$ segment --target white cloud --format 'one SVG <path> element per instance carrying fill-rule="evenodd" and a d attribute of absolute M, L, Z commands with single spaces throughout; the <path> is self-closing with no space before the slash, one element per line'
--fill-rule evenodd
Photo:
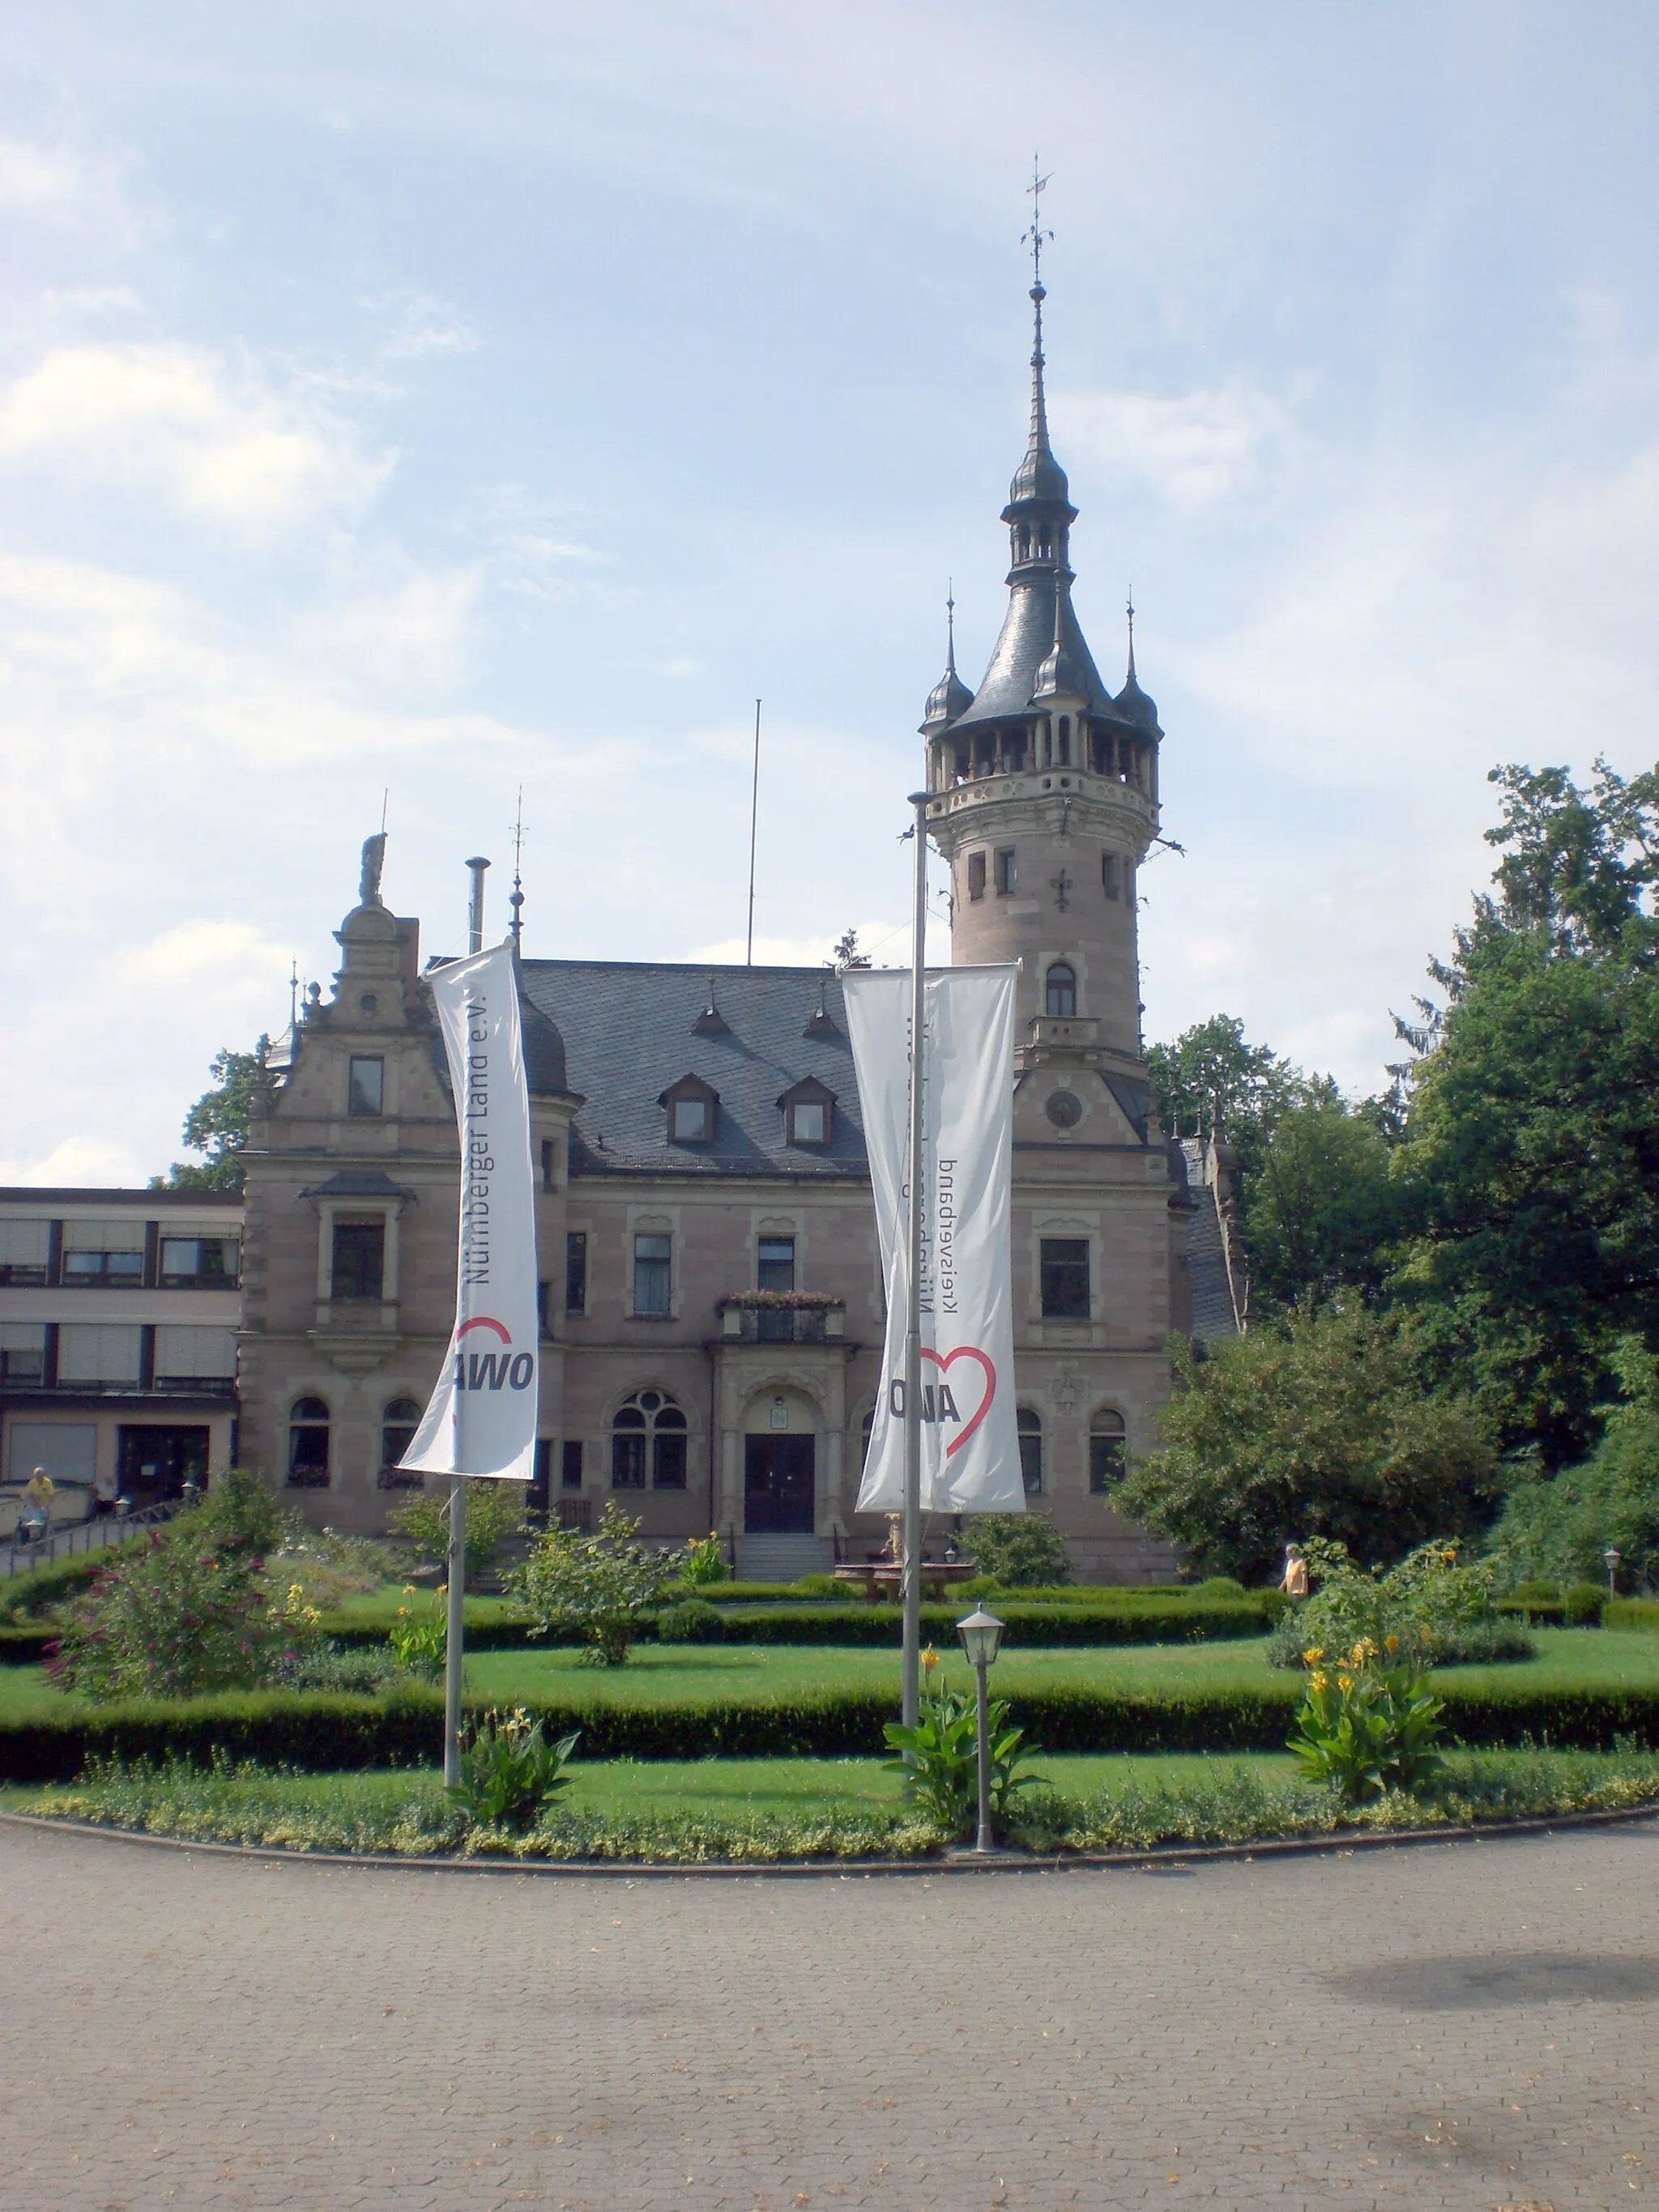
<path fill-rule="evenodd" d="M 106 150 L 94 151 L 65 143 L 50 145 L 0 135 L 0 209 L 15 219 L 32 218 L 83 234 L 95 234 L 106 246 L 130 246 L 143 228 L 131 205 L 125 187 L 125 163 Z"/>
<path fill-rule="evenodd" d="M 468 666 L 480 579 L 475 569 L 414 574 L 391 589 L 359 594 L 307 615 L 296 624 L 296 638 L 308 648 L 322 653 L 357 684 L 398 694 L 411 685 L 449 687 L 459 680 Z"/>
<path fill-rule="evenodd" d="M 131 1188 L 143 1182 L 155 1167 L 144 1165 L 129 1147 L 99 1138 L 77 1135 L 64 1139 L 42 1157 L 0 1158 L 0 1183 L 32 1188 Z"/>
<path fill-rule="evenodd" d="M 1175 398 L 1135 391 L 1055 392 L 1052 404 L 1057 441 L 1109 469 L 1136 475 L 1172 507 L 1183 514 L 1205 509 L 1256 489 L 1295 436 L 1294 408 L 1239 374 L 1218 388 L 1197 390 Z"/>
<path fill-rule="evenodd" d="M 308 388 L 278 389 L 248 365 L 235 369 L 219 354 L 176 343 L 90 345 L 56 349 L 0 394 L 0 463 L 42 465 L 81 483 L 160 494 L 183 514 L 256 538 L 328 515 L 356 516 L 367 506 L 392 466 L 390 457 L 365 454 L 356 432 Z"/>

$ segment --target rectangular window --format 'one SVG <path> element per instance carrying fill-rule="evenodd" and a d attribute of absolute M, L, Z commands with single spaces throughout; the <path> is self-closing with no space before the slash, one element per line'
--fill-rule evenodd
<path fill-rule="evenodd" d="M 687 1437 L 684 1432 L 659 1431 L 653 1437 L 653 1485 L 654 1488 L 684 1490 L 686 1486 L 687 1462 Z"/>
<path fill-rule="evenodd" d="M 1000 848 L 996 851 L 994 858 L 994 887 L 999 896 L 1012 894 L 1016 884 L 1016 854 L 1014 848 Z"/>
<path fill-rule="evenodd" d="M 556 1188 L 556 1147 L 553 1140 L 543 1140 L 540 1148 L 543 1190 L 552 1193 Z"/>
<path fill-rule="evenodd" d="M 1089 1439 L 1090 1491 L 1096 1494 L 1107 1494 L 1122 1480 L 1127 1470 L 1127 1438 L 1123 1433 L 1096 1427 Z"/>
<path fill-rule="evenodd" d="M 12 1220 L 0 1221 L 0 1285 L 43 1285 L 47 1282 L 51 1249 L 51 1224 L 49 1220 Z"/>
<path fill-rule="evenodd" d="M 158 1383 L 191 1381 L 226 1382 L 234 1378 L 236 1371 L 236 1339 L 233 1328 L 161 1323 L 155 1329 L 155 1375 Z"/>
<path fill-rule="evenodd" d="M 586 1313 L 587 1297 L 587 1237 L 586 1232 L 568 1232 L 566 1238 L 565 1308 L 568 1313 Z"/>
<path fill-rule="evenodd" d="M 1041 1241 L 1041 1309 L 1043 1318 L 1089 1320 L 1091 1313 L 1090 1257 L 1087 1239 L 1045 1238 Z"/>
<path fill-rule="evenodd" d="M 22 1386 L 39 1386 L 44 1383 L 46 1370 L 46 1324 L 0 1324 L 0 1382 Z"/>
<path fill-rule="evenodd" d="M 1133 905 L 1135 902 L 1135 879 L 1133 864 L 1126 860 L 1122 867 L 1122 893 L 1125 902 Z"/>
<path fill-rule="evenodd" d="M 236 1237 L 182 1237 L 163 1236 L 160 1243 L 159 1279 L 163 1287 L 236 1287 L 240 1278 L 240 1245 Z"/>
<path fill-rule="evenodd" d="M 668 1235 L 639 1233 L 634 1238 L 633 1310 L 636 1316 L 668 1317 L 671 1309 L 672 1240 Z"/>
<path fill-rule="evenodd" d="M 647 1438 L 642 1431 L 614 1432 L 611 1441 L 611 1480 L 613 1489 L 642 1489 L 645 1486 Z"/>
<path fill-rule="evenodd" d="M 538 1334 L 544 1338 L 551 1334 L 549 1319 L 549 1305 L 552 1285 L 544 1280 L 538 1280 L 537 1288 Z"/>
<path fill-rule="evenodd" d="M 580 1491 L 583 1479 L 583 1442 L 579 1439 L 567 1439 L 562 1443 L 561 1460 L 561 1487 L 566 1491 Z"/>
<path fill-rule="evenodd" d="M 385 1063 L 381 1057 L 354 1057 L 349 1062 L 349 1113 L 354 1116 L 379 1116 L 383 1113 Z"/>
<path fill-rule="evenodd" d="M 1108 900 L 1117 901 L 1120 896 L 1120 864 L 1118 855 L 1105 852 L 1102 857 L 1102 869 L 1103 886 Z"/>
<path fill-rule="evenodd" d="M 680 1142 L 702 1142 L 708 1139 L 709 1110 L 707 1100 L 698 1097 L 682 1097 L 672 1101 L 671 1114 L 672 1135 L 674 1140 Z"/>
<path fill-rule="evenodd" d="M 139 1325 L 64 1323 L 58 1331 L 58 1383 L 138 1384 L 142 1378 L 143 1330 Z"/>
<path fill-rule="evenodd" d="M 146 1224 L 142 1221 L 82 1221 L 64 1223 L 61 1273 L 64 1285 L 81 1287 L 141 1287 L 143 1280 Z"/>
<path fill-rule="evenodd" d="M 795 1289 L 795 1239 L 792 1237 L 761 1237 L 757 1250 L 757 1287 L 763 1291 L 787 1291 Z"/>
<path fill-rule="evenodd" d="M 985 895 L 987 874 L 985 853 L 981 850 L 969 854 L 968 864 L 968 885 L 969 899 L 973 901 L 981 900 Z"/>
<path fill-rule="evenodd" d="M 383 1218 L 372 1221 L 336 1221 L 333 1231 L 331 1278 L 331 1297 L 337 1300 L 380 1301 L 383 1295 L 386 1224 Z"/>
<path fill-rule="evenodd" d="M 827 1136 L 827 1115 L 825 1104 L 821 1101 L 794 1101 L 790 1109 L 792 1141 L 797 1145 L 825 1143 Z"/>

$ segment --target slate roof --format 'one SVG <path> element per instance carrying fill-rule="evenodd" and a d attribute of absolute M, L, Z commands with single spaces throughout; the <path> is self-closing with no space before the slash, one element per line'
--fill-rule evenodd
<path fill-rule="evenodd" d="M 1195 1209 L 1189 1218 L 1187 1253 L 1192 1299 L 1194 1338 L 1211 1341 L 1238 1333 L 1228 1277 L 1224 1233 L 1214 1188 L 1203 1181 L 1203 1146 L 1199 1139 L 1181 1139 L 1181 1147 L 1186 1160 L 1191 1195 Z"/>
<path fill-rule="evenodd" d="M 569 1151 L 573 1176 L 646 1173 L 698 1176 L 739 1175 L 868 1180 L 859 1101 L 839 981 L 825 969 L 526 960 L 520 966 L 531 1089 L 569 1091 L 580 1097 Z M 704 1146 L 669 1143 L 661 1094 L 687 1073 L 699 1077 L 720 1095 L 713 1141 Z M 779 1097 L 810 1076 L 835 1093 L 832 1141 L 823 1148 L 787 1145 Z M 708 1003 L 710 979 L 724 1030 L 698 1021 Z M 832 1026 L 812 1024 L 821 995 Z"/>

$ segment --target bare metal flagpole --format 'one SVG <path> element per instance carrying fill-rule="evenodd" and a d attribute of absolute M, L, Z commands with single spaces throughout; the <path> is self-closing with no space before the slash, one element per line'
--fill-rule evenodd
<path fill-rule="evenodd" d="M 915 885 L 911 975 L 910 1065 L 907 1230 L 907 1330 L 905 1341 L 902 1547 L 902 1725 L 914 1728 L 919 1720 L 922 1528 L 921 1490 L 921 1267 L 923 1224 L 926 975 L 927 793 L 911 794 L 915 814 Z"/>
<path fill-rule="evenodd" d="M 758 772 L 761 732 L 762 700 L 757 697 L 756 702 L 751 789 L 751 814 L 745 966 L 752 966 L 753 930 L 757 847 Z"/>

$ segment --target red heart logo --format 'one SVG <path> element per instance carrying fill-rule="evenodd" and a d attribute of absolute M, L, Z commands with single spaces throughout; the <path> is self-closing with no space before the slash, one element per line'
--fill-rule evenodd
<path fill-rule="evenodd" d="M 985 1376 L 985 1389 L 981 1405 L 954 1440 L 947 1445 L 945 1454 L 947 1460 L 963 1447 L 983 1420 L 994 1395 L 996 1388 L 996 1370 L 990 1358 L 976 1346 L 962 1346 L 943 1357 L 929 1347 L 921 1347 L 921 1358 L 931 1361 L 944 1372 L 957 1359 L 965 1358 L 978 1364 Z"/>

